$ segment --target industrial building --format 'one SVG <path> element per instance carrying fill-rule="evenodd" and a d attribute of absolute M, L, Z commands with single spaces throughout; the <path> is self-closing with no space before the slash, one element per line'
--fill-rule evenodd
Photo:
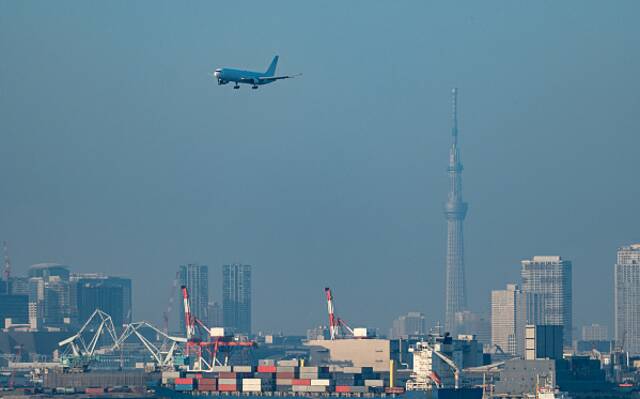
<path fill-rule="evenodd" d="M 347 339 L 308 340 L 304 345 L 309 348 L 309 362 L 314 365 L 321 366 L 368 367 L 372 367 L 375 372 L 388 372 L 390 368 L 390 360 L 394 360 L 397 367 L 410 367 L 412 358 L 409 352 L 409 347 L 415 340 L 410 341 L 401 339 L 397 340 L 392 340 L 376 338 L 362 339 Z"/>
<path fill-rule="evenodd" d="M 223 295 L 223 319 L 224 327 L 239 333 L 250 334 L 252 329 L 251 322 L 252 317 L 251 313 L 252 309 L 251 296 L 251 265 L 233 264 L 223 265 L 222 293 Z"/>

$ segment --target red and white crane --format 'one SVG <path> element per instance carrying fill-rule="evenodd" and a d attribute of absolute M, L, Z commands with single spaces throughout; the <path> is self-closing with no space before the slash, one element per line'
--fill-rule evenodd
<path fill-rule="evenodd" d="M 330 287 L 325 287 L 325 293 L 327 301 L 329 320 L 330 339 L 333 340 L 337 338 L 345 336 L 343 329 L 346 329 L 353 337 L 354 331 L 348 326 L 344 320 L 335 315 L 335 310 L 333 302 L 333 297 Z"/>
<path fill-rule="evenodd" d="M 186 337 L 185 354 L 188 356 L 193 353 L 195 359 L 193 363 L 193 368 L 188 368 L 188 371 L 210 371 L 214 365 L 222 365 L 222 363 L 218 358 L 219 351 L 223 349 L 227 349 L 225 356 L 224 363 L 226 364 L 228 360 L 228 351 L 235 347 L 251 347 L 255 346 L 255 342 L 250 340 L 244 341 L 240 340 L 236 340 L 233 336 L 219 333 L 220 328 L 210 328 L 206 325 L 192 313 L 189 300 L 189 294 L 186 286 L 182 286 L 183 302 L 185 319 Z"/>

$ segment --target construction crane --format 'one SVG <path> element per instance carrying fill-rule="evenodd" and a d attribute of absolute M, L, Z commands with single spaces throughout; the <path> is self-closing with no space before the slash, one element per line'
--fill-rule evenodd
<path fill-rule="evenodd" d="M 326 287 L 324 290 L 326 296 L 328 309 L 329 321 L 330 339 L 334 340 L 339 337 L 343 337 L 346 335 L 343 330 L 347 330 L 353 337 L 354 333 L 353 328 L 350 328 L 344 320 L 335 315 L 335 310 L 333 302 L 333 296 L 330 288 Z"/>

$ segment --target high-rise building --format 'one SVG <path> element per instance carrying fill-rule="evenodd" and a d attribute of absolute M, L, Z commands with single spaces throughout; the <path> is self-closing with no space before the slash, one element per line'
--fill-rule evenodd
<path fill-rule="evenodd" d="M 215 302 L 209 302 L 208 309 L 208 326 L 213 327 L 218 327 L 223 326 L 223 317 L 222 308 L 219 302 L 213 301 Z"/>
<path fill-rule="evenodd" d="M 519 287 L 515 284 L 507 284 L 506 289 L 502 290 L 493 290 L 491 293 L 491 343 L 501 348 L 504 352 L 512 354 L 519 354 L 524 337 L 523 302 L 523 294 Z"/>
<path fill-rule="evenodd" d="M 453 101 L 453 114 L 452 141 L 450 149 L 448 170 L 450 187 L 447 201 L 445 205 L 445 214 L 447 222 L 446 280 L 445 329 L 455 335 L 455 313 L 467 309 L 466 296 L 464 253 L 463 234 L 463 224 L 468 208 L 468 204 L 462 200 L 462 185 L 461 176 L 463 168 L 460 157 L 458 145 L 457 98 L 457 90 L 455 87 L 452 91 Z"/>
<path fill-rule="evenodd" d="M 593 324 L 589 325 L 582 326 L 582 337 L 581 337 L 583 341 L 604 341 L 608 340 L 608 330 L 607 326 L 605 326 L 598 324 Z"/>
<path fill-rule="evenodd" d="M 223 265 L 223 280 L 222 284 L 223 298 L 223 319 L 224 327 L 232 329 L 236 332 L 249 334 L 251 331 L 251 265 L 238 264 Z"/>
<path fill-rule="evenodd" d="M 458 335 L 472 335 L 476 337 L 476 340 L 482 344 L 491 344 L 491 324 L 489 319 L 482 315 L 465 309 L 464 311 L 456 312 L 455 317 L 455 325 L 454 329 Z"/>
<path fill-rule="evenodd" d="M 33 325 L 48 327 L 59 328 L 68 326 L 70 322 L 70 289 L 69 278 L 70 274 L 67 266 L 55 263 L 42 263 L 31 266 L 28 271 L 29 280 L 28 285 L 29 306 L 30 312 L 29 322 Z"/>
<path fill-rule="evenodd" d="M 394 339 L 414 337 L 426 336 L 427 332 L 425 318 L 424 314 L 420 312 L 409 312 L 405 315 L 403 315 L 393 321 L 391 333 L 391 337 Z"/>
<path fill-rule="evenodd" d="M 614 268 L 614 287 L 615 338 L 618 345 L 622 346 L 624 350 L 634 354 L 640 354 L 640 243 L 619 248 L 617 252 L 617 262 Z"/>
<path fill-rule="evenodd" d="M 537 300 L 541 301 L 541 312 L 539 320 L 535 320 L 530 324 L 547 325 L 561 325 L 564 336 L 563 343 L 568 348 L 572 345 L 572 261 L 564 260 L 559 256 L 535 256 L 530 260 L 525 260 L 521 262 L 522 291 L 528 294 L 536 294 Z"/>
<path fill-rule="evenodd" d="M 525 344 L 524 357 L 526 360 L 549 359 L 553 359 L 557 360 L 562 359 L 563 353 L 563 325 L 535 325 L 527 324 L 525 327 Z"/>
<path fill-rule="evenodd" d="M 131 280 L 126 278 L 107 276 L 100 273 L 88 273 L 84 274 L 72 274 L 70 278 L 73 295 L 71 303 L 77 314 L 77 323 L 82 324 L 98 309 L 110 315 L 115 326 L 120 327 L 124 324 L 130 323 L 132 318 L 132 287 Z"/>
<path fill-rule="evenodd" d="M 195 264 L 180 265 L 179 272 L 179 278 L 181 286 L 185 286 L 188 290 L 192 315 L 193 315 L 204 322 L 208 322 L 209 287 L 208 266 Z M 180 329 L 184 334 L 186 331 L 184 310 L 182 306 L 178 306 L 180 318 Z"/>
<path fill-rule="evenodd" d="M 12 324 L 29 324 L 28 309 L 28 295 L 0 294 L 0 329 L 5 328 L 8 324 L 9 318 L 11 323 Z"/>

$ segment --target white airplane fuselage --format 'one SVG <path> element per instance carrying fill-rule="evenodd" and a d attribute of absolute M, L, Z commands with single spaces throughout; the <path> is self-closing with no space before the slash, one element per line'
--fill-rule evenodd
<path fill-rule="evenodd" d="M 250 84 L 255 86 L 268 84 L 273 82 L 273 80 L 260 79 L 268 76 L 264 73 L 228 68 L 219 68 L 215 70 L 214 75 L 217 78 L 220 85 L 226 84 L 230 82 L 238 83 Z"/>

